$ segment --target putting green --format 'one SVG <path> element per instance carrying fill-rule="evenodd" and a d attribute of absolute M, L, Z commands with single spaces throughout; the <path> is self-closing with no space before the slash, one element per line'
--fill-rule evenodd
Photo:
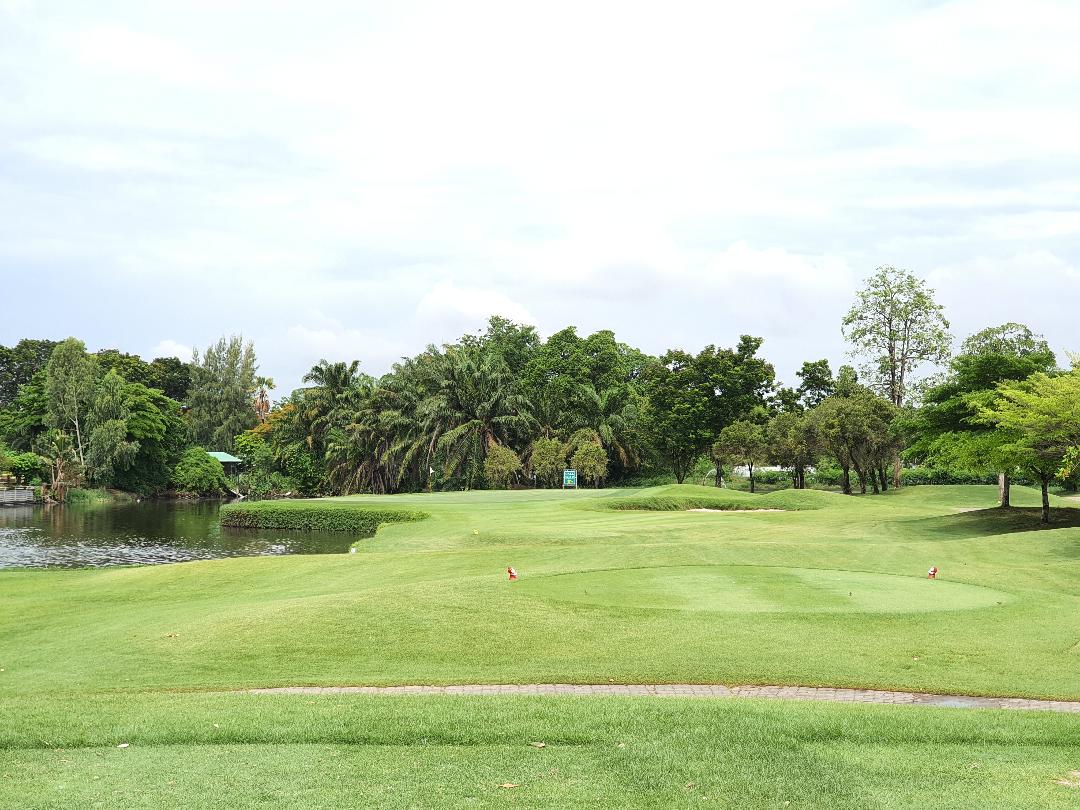
<path fill-rule="evenodd" d="M 744 613 L 771 612 L 833 613 L 838 612 L 910 613 L 989 608 L 1011 600 L 1008 594 L 981 586 L 919 577 L 833 569 L 754 566 L 680 566 L 600 570 L 522 579 L 518 585 L 523 591 L 540 598 L 622 608 L 643 608 Z"/>

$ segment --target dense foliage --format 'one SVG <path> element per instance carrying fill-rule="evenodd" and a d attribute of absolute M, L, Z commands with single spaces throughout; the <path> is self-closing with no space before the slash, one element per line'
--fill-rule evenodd
<path fill-rule="evenodd" d="M 254 499 L 279 496 L 561 486 L 565 469 L 576 469 L 580 486 L 713 478 L 718 487 L 745 473 L 751 486 L 788 477 L 793 488 L 837 485 L 844 493 L 878 493 L 907 482 L 979 480 L 998 474 L 1006 507 L 1011 477 L 1074 488 L 1080 475 L 1080 416 L 1075 407 L 1077 371 L 1062 372 L 1045 341 L 1021 323 L 990 327 L 968 338 L 940 375 L 923 381 L 912 376 L 921 365 L 948 360 L 950 336 L 942 308 L 924 282 L 904 270 L 884 266 L 868 279 L 842 324 L 853 356 L 866 360 L 861 377 L 851 365 L 834 371 L 826 358 L 803 362 L 796 386 L 785 387 L 762 356 L 763 339 L 743 334 L 732 348 L 708 345 L 695 354 L 678 348 L 653 357 L 603 331 L 582 337 L 570 326 L 543 339 L 535 328 L 492 316 L 486 330 L 403 359 L 379 379 L 360 371 L 360 361 L 320 361 L 304 376 L 304 385 L 271 405 L 272 380 L 258 375 L 254 347 L 239 337 L 222 338 L 186 363 L 165 357 L 149 361 L 112 349 L 90 354 L 80 340 L 24 340 L 0 351 L 0 464 L 22 481 L 41 478 L 57 497 L 69 486 L 109 487 L 150 494 L 173 487 L 201 493 L 234 489 Z M 244 461 L 238 477 L 226 485 L 194 447 L 233 452 Z M 928 472 L 903 474 L 901 459 Z"/>
<path fill-rule="evenodd" d="M 211 495 L 220 495 L 229 488 L 222 463 L 210 455 L 201 447 L 192 447 L 185 451 L 173 472 L 172 483 L 179 492 L 206 496 Z"/>

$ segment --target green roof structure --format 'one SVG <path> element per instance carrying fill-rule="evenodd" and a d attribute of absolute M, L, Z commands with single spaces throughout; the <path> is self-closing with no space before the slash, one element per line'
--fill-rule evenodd
<path fill-rule="evenodd" d="M 216 459 L 223 464 L 228 463 L 242 463 L 242 459 L 236 457 L 226 452 L 214 451 L 208 451 L 208 455 Z"/>

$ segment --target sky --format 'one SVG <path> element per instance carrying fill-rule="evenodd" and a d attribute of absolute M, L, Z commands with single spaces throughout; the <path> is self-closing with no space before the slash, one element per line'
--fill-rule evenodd
<path fill-rule="evenodd" d="M 764 337 L 763 352 L 788 384 L 804 359 L 845 361 L 840 322 L 862 281 L 883 263 L 908 268 L 934 287 L 958 340 L 988 325 L 1020 320 L 1046 336 L 1056 351 L 1080 351 L 1080 6 L 1069 0 L 918 2 L 582 2 L 245 2 L 84 2 L 0 0 L 0 345 L 26 337 L 81 337 L 89 347 L 184 358 L 226 333 L 254 340 L 261 368 L 286 394 L 315 361 L 361 359 L 363 370 L 379 376 L 401 357 L 483 328 L 491 313 L 535 325 L 543 336 L 573 324 L 583 335 L 602 328 L 649 352 L 735 344 L 743 332 Z"/>

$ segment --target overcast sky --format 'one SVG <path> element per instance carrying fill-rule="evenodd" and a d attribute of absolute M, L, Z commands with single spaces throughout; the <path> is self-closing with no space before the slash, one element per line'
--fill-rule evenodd
<path fill-rule="evenodd" d="M 986 325 L 1017 319 L 1046 334 L 1056 351 L 1080 348 L 1080 7 L 1074 0 L 919 2 L 512 2 L 144 2 L 0 0 L 0 344 L 24 337 L 82 337 L 91 349 L 117 347 L 145 355 L 179 354 L 235 331 L 254 339 L 261 367 L 286 393 L 315 361 L 360 358 L 367 373 L 382 374 L 396 358 L 482 327 L 491 312 L 536 325 L 544 336 L 572 323 L 583 334 L 603 328 L 648 351 L 734 344 L 742 332 L 765 337 L 764 352 L 787 383 L 803 359 L 844 360 L 839 323 L 862 279 L 883 263 L 908 268 L 931 281 L 959 338 Z"/>

